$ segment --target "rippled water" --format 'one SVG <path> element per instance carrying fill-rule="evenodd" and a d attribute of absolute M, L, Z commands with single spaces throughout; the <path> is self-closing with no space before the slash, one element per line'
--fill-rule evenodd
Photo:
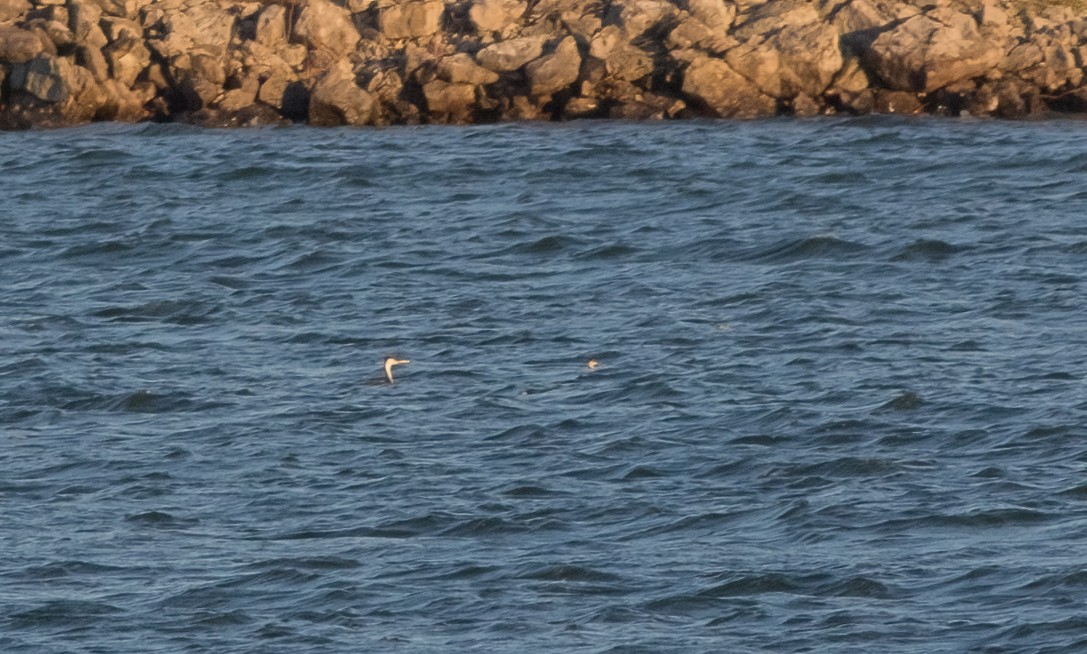
<path fill-rule="evenodd" d="M 733 123 L 513 125 L 463 128 L 201 131 L 175 126 L 97 126 L 78 130 L 0 134 L 0 391 L 0 649 L 7 652 L 526 652 L 1079 652 L 1087 649 L 1087 314 L 1083 309 L 1087 237 L 1087 123 L 838 119 Z M 388 353 L 411 359 L 392 385 L 368 385 Z"/>

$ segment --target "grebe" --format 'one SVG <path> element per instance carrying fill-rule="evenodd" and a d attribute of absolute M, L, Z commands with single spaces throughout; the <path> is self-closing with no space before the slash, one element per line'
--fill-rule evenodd
<path fill-rule="evenodd" d="M 394 382 L 392 371 L 393 366 L 410 363 L 410 360 L 401 360 L 391 356 L 385 358 L 384 363 L 384 371 L 388 383 L 393 384 Z"/>

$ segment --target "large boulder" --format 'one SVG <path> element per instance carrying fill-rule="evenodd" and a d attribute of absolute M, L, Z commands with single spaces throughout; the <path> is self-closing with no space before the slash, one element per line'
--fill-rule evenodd
<path fill-rule="evenodd" d="M 630 39 L 637 39 L 651 30 L 665 25 L 675 20 L 678 15 L 678 8 L 672 3 L 667 0 L 612 0 L 606 15 L 606 22 L 622 27 Z"/>
<path fill-rule="evenodd" d="M 690 16 L 715 32 L 724 34 L 732 26 L 736 15 L 736 4 L 722 0 L 688 0 L 687 7 Z"/>
<path fill-rule="evenodd" d="M 375 107 L 373 96 L 358 86 L 349 62 L 341 61 L 327 72 L 311 91 L 309 102 L 309 123 L 316 126 L 363 125 L 372 123 Z"/>
<path fill-rule="evenodd" d="M 1067 86 L 1079 86 L 1083 79 L 1083 71 L 1077 64 L 1075 53 L 1059 40 L 1042 33 L 1034 35 L 1033 39 L 1020 44 L 1011 49 L 1005 60 L 1001 62 L 1001 68 L 1006 71 L 1044 91 L 1055 92 Z M 1087 54 L 1086 48 L 1082 53 Z"/>
<path fill-rule="evenodd" d="M 476 60 L 481 66 L 496 72 L 509 72 L 517 70 L 526 64 L 538 58 L 542 55 L 548 36 L 528 36 L 504 40 L 489 46 L 479 51 L 476 55 Z"/>
<path fill-rule="evenodd" d="M 809 5 L 799 5 L 787 11 L 744 25 L 743 35 L 749 37 L 726 53 L 726 60 L 731 68 L 752 82 L 764 93 L 776 98 L 790 99 L 802 95 L 814 97 L 824 93 L 843 64 L 838 31 L 834 26 L 823 22 L 814 8 Z"/>
<path fill-rule="evenodd" d="M 287 36 L 287 10 L 283 5 L 271 4 L 265 6 L 257 16 L 254 32 L 255 40 L 260 44 L 271 47 L 278 47 L 286 44 Z"/>
<path fill-rule="evenodd" d="M 497 73 L 478 65 L 468 53 L 458 53 L 443 58 L 437 63 L 436 76 L 440 79 L 453 84 L 487 85 L 498 81 L 500 77 Z"/>
<path fill-rule="evenodd" d="M 131 88 L 140 74 L 151 63 L 151 53 L 144 45 L 142 40 L 129 37 L 125 37 L 117 40 L 110 44 L 103 52 L 108 63 L 112 77 L 126 87 Z"/>
<path fill-rule="evenodd" d="M 148 10 L 144 24 L 154 24 L 159 26 L 162 34 L 160 38 L 148 39 L 148 46 L 165 59 L 169 59 L 181 55 L 191 55 L 198 52 L 209 55 L 221 57 L 226 53 L 233 33 L 235 17 L 224 9 L 214 4 L 185 4 L 177 8 L 169 10 L 153 5 Z"/>
<path fill-rule="evenodd" d="M 579 77 L 582 60 L 576 40 L 572 36 L 568 36 L 559 43 L 552 54 L 542 57 L 526 66 L 526 76 L 528 80 L 531 95 L 538 97 L 552 94 L 572 85 Z"/>
<path fill-rule="evenodd" d="M 527 6 L 525 0 L 475 0 L 469 10 L 469 19 L 478 33 L 492 32 L 500 32 L 518 21 L 525 13 Z"/>
<path fill-rule="evenodd" d="M 28 62 L 44 52 L 44 44 L 36 33 L 10 26 L 8 27 L 0 27 L 0 62 L 5 62 L 13 64 L 20 64 Z"/>
<path fill-rule="evenodd" d="M 109 41 L 99 25 L 102 17 L 102 10 L 99 5 L 89 0 L 71 0 L 68 5 L 69 26 L 74 34 L 75 41 L 80 44 L 98 48 L 104 47 Z"/>
<path fill-rule="evenodd" d="M 351 15 L 347 10 L 326 0 L 307 0 L 294 26 L 293 32 L 296 39 L 307 45 L 310 49 L 325 52 L 337 57 L 341 57 L 354 51 L 361 37 L 352 20 Z"/>
<path fill-rule="evenodd" d="M 380 32 L 388 39 L 421 38 L 437 33 L 441 27 L 441 20 L 445 10 L 445 4 L 443 0 L 406 0 L 393 3 L 379 9 L 378 16 L 378 24 Z"/>
<path fill-rule="evenodd" d="M 468 122 L 477 104 L 476 87 L 470 84 L 452 83 L 439 79 L 435 79 L 423 85 L 422 89 L 427 103 L 427 109 L 434 120 L 441 122 Z"/>
<path fill-rule="evenodd" d="M 948 9 L 939 9 L 909 19 L 880 35 L 863 54 L 862 59 L 868 71 L 893 90 L 929 93 L 956 82 L 982 76 L 993 71 L 1004 57 L 1005 42 L 979 30 L 977 22 L 973 16 Z"/>
<path fill-rule="evenodd" d="M 89 83 L 93 83 L 93 79 L 87 70 L 77 66 L 67 58 L 47 55 L 41 55 L 25 63 L 13 67 L 10 82 L 12 89 L 25 92 L 41 101 L 51 103 L 64 103 L 74 94 L 82 90 Z"/>
<path fill-rule="evenodd" d="M 833 26 L 822 23 L 811 23 L 803 26 L 778 31 L 762 42 L 756 43 L 748 42 L 727 51 L 726 59 L 732 68 L 749 79 L 765 93 L 774 97 L 791 98 L 801 94 L 816 96 L 826 91 L 843 64 L 843 59 L 839 46 L 839 35 Z"/>
<path fill-rule="evenodd" d="M 621 29 L 612 24 L 600 30 L 592 39 L 589 46 L 589 56 L 604 62 L 606 76 L 616 80 L 631 81 L 643 78 L 652 73 L 654 69 L 653 59 L 650 54 L 631 44 Z"/>
<path fill-rule="evenodd" d="M 682 92 L 697 104 L 703 106 L 716 116 L 723 117 L 749 118 L 774 114 L 776 110 L 776 101 L 763 93 L 743 76 L 732 70 L 727 63 L 719 59 L 707 57 L 698 57 L 691 62 L 684 72 L 682 87 Z"/>
<path fill-rule="evenodd" d="M 14 21 L 22 17 L 29 11 L 31 7 L 30 3 L 25 0 L 0 0 L 0 25 Z"/>

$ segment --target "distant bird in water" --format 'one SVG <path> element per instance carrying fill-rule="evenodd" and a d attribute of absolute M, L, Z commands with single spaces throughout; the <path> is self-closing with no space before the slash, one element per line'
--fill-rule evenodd
<path fill-rule="evenodd" d="M 590 359 L 586 364 L 589 369 L 592 370 L 596 369 L 599 365 L 599 362 L 595 359 Z"/>
<path fill-rule="evenodd" d="M 384 363 L 384 371 L 386 380 L 390 384 L 394 384 L 394 378 L 392 372 L 392 368 L 397 365 L 406 364 L 410 363 L 410 360 L 401 360 L 391 356 L 385 358 Z"/>

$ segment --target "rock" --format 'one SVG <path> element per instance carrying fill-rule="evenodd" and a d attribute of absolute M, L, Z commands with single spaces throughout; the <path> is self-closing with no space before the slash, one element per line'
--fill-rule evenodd
<path fill-rule="evenodd" d="M 427 109 L 433 118 L 440 122 L 468 122 L 477 104 L 477 99 L 475 87 L 469 84 L 450 83 L 440 79 L 429 82 L 423 86 L 423 91 L 427 105 Z"/>
<path fill-rule="evenodd" d="M 54 45 L 57 49 L 70 49 L 76 43 L 73 32 L 66 25 L 54 20 L 48 20 L 36 26 L 43 31 Z"/>
<path fill-rule="evenodd" d="M 28 62 L 44 52 L 44 48 L 42 41 L 35 33 L 14 27 L 0 27 L 0 61 L 15 64 L 20 64 Z"/>
<path fill-rule="evenodd" d="M 31 4 L 25 0 L 0 0 L 0 25 L 13 21 L 25 15 L 31 9 Z"/>
<path fill-rule="evenodd" d="M 631 41 L 644 35 L 651 30 L 662 26 L 675 19 L 678 14 L 676 6 L 666 0 L 611 0 L 605 23 L 621 26 Z"/>
<path fill-rule="evenodd" d="M 469 18 L 476 31 L 480 33 L 502 31 L 520 19 L 527 9 L 526 3 L 522 0 L 475 0 L 469 10 Z"/>
<path fill-rule="evenodd" d="M 825 91 L 843 65 L 838 32 L 832 25 L 820 22 L 812 9 L 811 21 L 786 26 L 774 31 L 765 39 L 752 39 L 726 52 L 726 60 L 732 69 L 750 80 L 766 94 L 774 97 L 787 99 L 803 94 L 813 97 L 820 95 Z"/>
<path fill-rule="evenodd" d="M 500 41 L 481 50 L 476 54 L 476 61 L 482 66 L 490 70 L 498 72 L 509 72 L 517 70 L 529 62 L 539 58 L 547 41 L 547 36 L 528 36 Z"/>
<path fill-rule="evenodd" d="M 776 110 L 776 102 L 761 92 L 745 78 L 734 71 L 723 60 L 701 56 L 690 63 L 683 75 L 682 92 L 692 100 L 708 109 L 714 116 L 745 118 L 775 114 Z"/>
<path fill-rule="evenodd" d="M 99 89 L 103 97 L 94 119 L 133 122 L 138 121 L 147 117 L 147 113 L 143 108 L 145 100 L 137 93 L 122 85 L 114 80 L 106 80 L 99 85 Z"/>
<path fill-rule="evenodd" d="M 99 25 L 102 14 L 101 8 L 90 0 L 71 0 L 68 4 L 69 26 L 74 35 L 75 42 L 84 45 L 97 48 L 101 48 L 108 44 L 108 40 Z"/>
<path fill-rule="evenodd" d="M 143 28 L 140 24 L 132 20 L 126 18 L 113 16 L 103 16 L 99 22 L 108 40 L 112 42 L 125 38 L 142 40 L 144 36 Z"/>
<path fill-rule="evenodd" d="M 41 55 L 12 69 L 11 82 L 12 88 L 23 91 L 44 102 L 57 103 L 67 100 L 73 92 L 74 71 L 77 67 L 64 58 L 45 55 Z"/>
<path fill-rule="evenodd" d="M 562 40 L 552 54 L 542 57 L 526 66 L 526 74 L 528 81 L 531 95 L 538 97 L 550 95 L 567 87 L 576 82 L 579 76 L 582 59 L 576 40 L 571 36 Z"/>
<path fill-rule="evenodd" d="M 285 74 L 274 73 L 261 83 L 257 96 L 258 100 L 278 110 L 282 108 L 285 93 L 289 84 L 295 81 Z"/>
<path fill-rule="evenodd" d="M 1009 19 L 1007 11 L 998 5 L 995 0 L 983 0 L 980 7 L 976 12 L 978 23 L 983 26 L 989 26 L 1002 27 L 1008 25 Z"/>
<path fill-rule="evenodd" d="M 81 46 L 77 49 L 76 56 L 76 63 L 85 68 L 91 73 L 97 83 L 101 83 L 110 78 L 110 66 L 103 55 L 101 50 L 88 46 Z"/>
<path fill-rule="evenodd" d="M 736 15 L 736 8 L 734 4 L 725 2 L 725 0 L 688 0 L 687 7 L 690 16 L 716 33 L 723 34 L 732 26 Z"/>
<path fill-rule="evenodd" d="M 326 0 L 307 0 L 294 26 L 294 37 L 311 49 L 326 52 L 336 57 L 343 57 L 354 50 L 361 37 L 352 20 L 350 12 Z"/>
<path fill-rule="evenodd" d="M 976 22 L 972 16 L 948 10 L 917 16 L 880 35 L 863 54 L 862 60 L 868 71 L 892 90 L 923 92 L 930 92 L 957 81 L 982 76 L 995 68 L 1004 56 L 1003 43 L 986 38 L 977 28 Z"/>
<path fill-rule="evenodd" d="M 599 100 L 594 97 L 579 97 L 581 96 L 570 99 L 563 109 L 563 114 L 564 118 L 573 119 L 599 117 L 603 114 L 603 109 Z"/>
<path fill-rule="evenodd" d="M 650 75 L 654 69 L 654 63 L 651 55 L 629 43 L 618 26 L 611 25 L 604 28 L 593 37 L 589 47 L 589 55 L 605 63 L 604 74 L 613 78 L 625 81 L 637 80 Z"/>
<path fill-rule="evenodd" d="M 112 77 L 127 88 L 131 88 L 140 74 L 151 63 L 151 54 L 140 39 L 125 37 L 113 42 L 102 52 L 108 62 Z"/>
<path fill-rule="evenodd" d="M 916 94 L 904 91 L 878 91 L 875 95 L 873 111 L 877 113 L 914 114 L 921 113 L 923 108 Z"/>
<path fill-rule="evenodd" d="M 185 5 L 179 9 L 167 11 L 161 9 L 149 11 L 147 17 L 149 21 L 159 23 L 164 34 L 160 39 L 148 39 L 147 45 L 167 60 L 180 55 L 189 55 L 199 51 L 209 55 L 221 57 L 225 54 L 230 43 L 235 21 L 235 17 L 217 6 L 210 4 Z"/>
<path fill-rule="evenodd" d="M 666 41 L 666 46 L 670 50 L 696 48 L 717 54 L 723 53 L 738 44 L 735 40 L 729 37 L 726 30 L 718 30 L 710 27 L 700 20 L 689 17 L 680 22 L 670 31 Z"/>
<path fill-rule="evenodd" d="M 260 12 L 257 18 L 255 28 L 255 40 L 259 43 L 272 47 L 280 46 L 287 42 L 287 9 L 281 5 L 272 4 L 264 7 Z"/>
<path fill-rule="evenodd" d="M 374 101 L 371 95 L 356 84 L 354 75 L 348 62 L 340 61 L 314 86 L 309 99 L 309 123 L 316 126 L 365 125 L 371 122 L 374 111 Z"/>
<path fill-rule="evenodd" d="M 250 106 L 255 102 L 260 85 L 258 80 L 254 77 L 249 77 L 242 80 L 240 84 L 236 88 L 228 89 L 217 102 L 216 106 L 219 110 L 229 112 L 238 112 Z"/>
<path fill-rule="evenodd" d="M 1014 46 L 1000 65 L 1000 69 L 1010 73 L 1024 81 L 1048 92 L 1055 92 L 1067 86 L 1078 87 L 1083 79 L 1083 72 L 1076 63 L 1078 55 L 1066 46 L 1066 40 L 1048 30 L 1034 34 L 1031 40 Z"/>
<path fill-rule="evenodd" d="M 436 74 L 439 79 L 455 84 L 483 85 L 492 84 L 498 81 L 500 76 L 496 73 L 475 63 L 471 56 L 465 53 L 459 53 L 441 59 L 437 64 Z"/>
<path fill-rule="evenodd" d="M 440 30 L 442 17 L 444 13 L 445 7 L 443 0 L 404 0 L 379 9 L 378 18 L 378 26 L 381 33 L 388 39 L 420 38 L 435 34 Z"/>

